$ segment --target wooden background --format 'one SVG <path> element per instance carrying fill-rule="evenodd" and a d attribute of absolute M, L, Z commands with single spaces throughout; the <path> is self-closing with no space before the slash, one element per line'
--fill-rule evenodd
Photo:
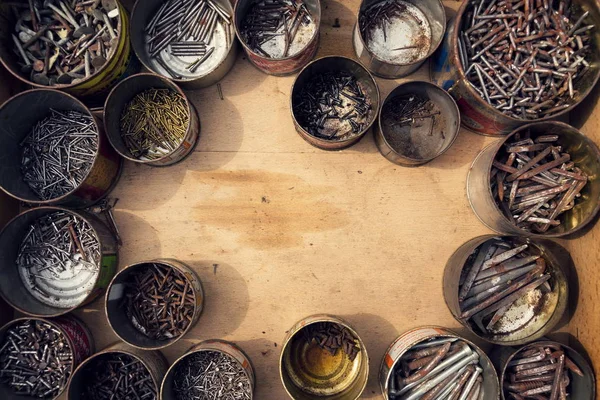
<path fill-rule="evenodd" d="M 377 380 L 379 365 L 387 346 L 400 334 L 414 327 L 433 324 L 448 327 L 465 334 L 446 307 L 442 295 L 442 274 L 447 259 L 458 246 L 475 236 L 490 233 L 477 219 L 466 200 L 465 185 L 468 167 L 478 152 L 493 140 L 463 130 L 449 152 L 423 167 L 405 168 L 392 164 L 380 155 L 370 133 L 352 148 L 331 153 L 311 147 L 295 133 L 289 109 L 290 88 L 295 77 L 277 78 L 261 74 L 241 54 L 234 68 L 221 83 L 225 100 L 220 100 L 216 87 L 187 92 L 200 112 L 202 128 L 199 146 L 187 160 L 170 168 L 150 168 L 127 162 L 121 179 L 112 196 L 120 198 L 115 214 L 124 243 L 120 253 L 120 266 L 159 257 L 174 257 L 192 266 L 202 279 L 206 293 L 206 308 L 196 327 L 182 340 L 163 351 L 171 362 L 200 340 L 218 338 L 234 341 L 248 353 L 255 367 L 257 382 L 255 399 L 287 399 L 279 377 L 278 367 L 281 345 L 287 330 L 298 320 L 313 313 L 331 313 L 346 319 L 362 336 L 370 356 L 370 378 L 362 399 L 382 399 Z M 583 237 L 562 242 L 572 251 L 580 281 L 579 301 L 571 322 L 560 329 L 581 341 L 595 361 L 600 363 L 598 261 L 600 257 L 600 227 L 596 226 Z M 324 0 L 319 56 L 338 55 L 356 58 L 352 49 L 351 34 L 360 1 L 356 0 Z M 92 327 L 98 350 L 117 340 L 106 322 L 103 297 L 76 313 Z M 599 142 L 600 111 L 593 113 L 599 90 L 574 114 L 572 122 Z M 377 79 L 383 98 L 401 81 Z M 408 80 L 429 80 L 427 63 Z M 449 18 L 461 3 L 445 2 Z M 332 28 L 336 17 L 342 27 Z"/>

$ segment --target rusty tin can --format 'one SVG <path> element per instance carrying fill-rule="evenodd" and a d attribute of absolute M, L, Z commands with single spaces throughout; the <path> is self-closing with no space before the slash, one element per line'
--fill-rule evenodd
<path fill-rule="evenodd" d="M 81 363 L 95 352 L 95 345 L 93 337 L 89 329 L 84 322 L 72 315 L 65 315 L 60 317 L 50 318 L 33 318 L 29 317 L 19 318 L 12 321 L 0 328 L 0 342 L 2 342 L 7 330 L 17 324 L 28 321 L 37 321 L 49 324 L 63 335 L 67 340 L 73 356 L 68 378 L 55 399 L 60 398 L 62 393 L 67 389 L 75 370 Z M 7 400 L 15 400 L 20 399 L 31 400 L 38 399 L 38 397 L 17 395 L 9 388 L 4 385 L 0 385 L 0 398 Z"/>
<path fill-rule="evenodd" d="M 375 142 L 381 154 L 390 161 L 396 164 L 404 166 L 418 166 L 433 160 L 447 151 L 455 141 L 460 129 L 460 113 L 452 97 L 446 92 L 437 86 L 426 81 L 412 81 L 397 86 L 383 102 L 379 115 L 377 128 L 375 132 Z M 429 100 L 434 104 L 434 109 L 427 111 L 432 114 L 436 109 L 440 116 L 423 120 L 424 125 L 418 126 L 409 125 L 402 126 L 392 114 L 395 109 L 389 105 L 395 98 L 408 95 L 416 95 Z M 390 106 L 389 111 L 386 106 Z"/>
<path fill-rule="evenodd" d="M 547 340 L 543 340 L 530 343 L 520 347 L 499 347 L 494 349 L 491 356 L 499 375 L 500 382 L 503 387 L 505 382 L 511 383 L 507 370 L 509 363 L 521 352 L 547 346 L 553 347 L 560 346 L 563 350 L 566 356 L 580 369 L 584 376 L 580 376 L 574 373 L 569 373 L 570 383 L 568 387 L 569 394 L 568 398 L 580 400 L 589 400 L 596 399 L 596 380 L 594 371 L 587 358 L 572 348 L 561 343 Z M 508 400 L 513 398 L 503 388 L 501 399 Z"/>
<path fill-rule="evenodd" d="M 432 82 L 447 90 L 455 99 L 461 112 L 461 119 L 464 127 L 476 133 L 492 136 L 498 136 L 505 135 L 522 125 L 534 122 L 550 120 L 565 116 L 577 106 L 591 91 L 600 77 L 600 51 L 593 54 L 588 73 L 575 85 L 580 94 L 577 101 L 563 111 L 547 117 L 535 120 L 524 120 L 510 117 L 497 110 L 480 97 L 466 77 L 464 69 L 459 59 L 458 48 L 458 36 L 465 21 L 465 13 L 471 0 L 463 2 L 454 19 L 449 22 L 445 37 L 439 49 L 434 53 L 430 65 L 431 78 Z M 597 27 L 600 23 L 600 8 L 595 0 L 577 0 L 577 6 L 590 11 L 590 17 Z M 596 44 L 600 41 L 596 39 Z"/>
<path fill-rule="evenodd" d="M 177 260 L 171 259 L 159 259 L 140 262 L 128 266 L 115 275 L 107 289 L 106 293 L 105 310 L 109 324 L 115 334 L 123 341 L 136 348 L 144 350 L 157 350 L 165 348 L 176 342 L 187 334 L 197 322 L 203 311 L 205 297 L 202 284 L 196 273 L 187 265 Z M 182 334 L 169 340 L 163 341 L 150 338 L 134 327 L 123 305 L 124 292 L 126 284 L 129 280 L 132 274 L 146 268 L 149 264 L 159 264 L 182 274 L 191 288 L 194 299 L 194 307 L 192 319 Z"/>
<path fill-rule="evenodd" d="M 0 295 L 13 307 L 19 311 L 26 314 L 39 317 L 49 317 L 63 315 L 77 308 L 89 303 L 100 295 L 109 284 L 117 269 L 118 261 L 118 245 L 113 233 L 98 217 L 83 211 L 74 211 L 59 207 L 44 206 L 27 210 L 12 219 L 0 233 L 0 274 L 6 278 L 0 281 Z M 98 271 L 92 275 L 85 275 L 93 284 L 77 281 L 71 282 L 69 287 L 45 288 L 48 290 L 53 289 L 52 297 L 59 299 L 71 299 L 69 308 L 65 308 L 43 303 L 30 293 L 23 282 L 16 264 L 17 257 L 21 243 L 27 234 L 32 223 L 39 218 L 59 211 L 72 215 L 87 222 L 91 227 L 97 238 L 100 249 L 100 259 L 96 260 L 98 267 Z"/>
<path fill-rule="evenodd" d="M 406 8 L 402 15 L 392 18 L 386 25 L 387 32 L 384 36 L 383 27 L 379 27 L 367 41 L 360 29 L 361 18 L 368 8 L 381 2 L 381 0 L 362 0 L 359 11 L 358 19 L 353 29 L 353 44 L 355 52 L 359 60 L 370 72 L 379 77 L 389 79 L 396 79 L 410 74 L 418 69 L 435 51 L 442 41 L 446 27 L 446 15 L 444 7 L 440 0 L 415 1 L 417 0 L 398 1 Z M 396 50 L 401 48 L 405 50 Z"/>
<path fill-rule="evenodd" d="M 319 398 L 327 398 L 343 400 L 351 400 L 358 399 L 366 387 L 369 371 L 369 359 L 365 345 L 356 331 L 346 322 L 338 317 L 325 314 L 318 314 L 304 318 L 293 325 L 286 335 L 283 343 L 279 366 L 280 376 L 286 391 L 291 398 L 297 400 L 313 400 Z M 359 351 L 352 362 L 340 348 L 334 355 L 312 342 L 307 342 L 305 335 L 305 329 L 312 324 L 331 323 L 347 329 L 358 342 Z"/>
<path fill-rule="evenodd" d="M 78 82 L 67 84 L 57 84 L 50 87 L 61 90 L 85 100 L 95 100 L 107 92 L 119 79 L 132 73 L 138 68 L 138 64 L 132 59 L 132 52 L 128 34 L 129 26 L 129 18 L 126 10 L 119 0 L 102 0 L 102 4 L 105 9 L 114 13 L 118 13 L 117 35 L 118 41 L 115 49 L 102 67 L 96 72 Z M 38 84 L 27 78 L 22 72 L 17 63 L 17 57 L 12 50 L 13 43 L 11 39 L 11 35 L 16 19 L 8 3 L 2 3 L 0 7 L 0 15 L 3 21 L 11 21 L 2 23 L 0 29 L 0 61 L 13 76 L 26 84 L 35 88 L 49 88 L 49 86 Z"/>
<path fill-rule="evenodd" d="M 509 135 L 489 145 L 478 154 L 470 167 L 467 178 L 467 196 L 471 206 L 476 215 L 485 226 L 499 233 L 537 237 L 560 237 L 572 234 L 580 230 L 594 219 L 600 209 L 600 150 L 595 143 L 572 126 L 560 122 L 548 121 L 535 123 L 523 126 L 514 131 Z M 530 129 L 532 135 L 559 135 L 558 145 L 562 146 L 562 151 L 570 154 L 572 162 L 588 175 L 588 182 L 581 192 L 581 200 L 577 202 L 573 208 L 563 213 L 560 218 L 562 222 L 559 226 L 553 227 L 543 234 L 538 234 L 521 229 L 506 217 L 494 199 L 490 184 L 490 176 L 492 164 L 501 148 L 516 134 Z"/>
<path fill-rule="evenodd" d="M 370 130 L 377 118 L 380 101 L 380 94 L 378 86 L 374 78 L 362 65 L 351 59 L 339 56 L 330 56 L 318 59 L 312 62 L 305 67 L 296 78 L 293 84 L 291 91 L 290 108 L 295 128 L 297 132 L 302 138 L 315 147 L 326 150 L 339 150 L 354 145 Z M 316 75 L 329 72 L 342 72 L 351 74 L 356 78 L 366 96 L 370 101 L 371 109 L 368 115 L 366 124 L 363 129 L 345 139 L 339 140 L 326 140 L 315 136 L 308 132 L 300 123 L 297 118 L 294 108 L 302 99 L 300 93 L 309 80 Z"/>
<path fill-rule="evenodd" d="M 104 113 L 104 124 L 109 142 L 116 151 L 124 158 L 133 162 L 154 166 L 168 166 L 180 162 L 193 152 L 198 143 L 201 129 L 200 119 L 196 108 L 183 91 L 169 80 L 159 75 L 150 73 L 142 73 L 131 76 L 119 83 L 110 93 L 105 104 L 105 110 L 111 110 Z M 133 157 L 122 138 L 120 124 L 122 112 L 130 101 L 138 94 L 149 89 L 170 89 L 183 97 L 188 109 L 189 117 L 184 138 L 180 145 L 170 153 L 160 158 L 146 161 Z"/>
<path fill-rule="evenodd" d="M 546 270 L 551 276 L 549 282 L 551 291 L 542 295 L 541 298 L 527 298 L 524 308 L 527 310 L 515 317 L 506 319 L 508 325 L 506 332 L 486 335 L 476 330 L 470 322 L 461 318 L 461 310 L 459 302 L 459 287 L 461 274 L 465 265 L 474 252 L 487 242 L 500 237 L 493 235 L 484 235 L 470 240 L 458 248 L 449 259 L 444 270 L 443 287 L 445 302 L 456 320 L 472 333 L 482 339 L 497 345 L 510 346 L 521 345 L 538 339 L 551 332 L 564 316 L 568 304 L 569 292 L 569 270 L 573 262 L 567 250 L 556 242 L 546 239 L 538 239 L 506 236 L 499 239 L 508 239 L 519 245 L 528 245 L 536 254 L 540 254 L 546 263 Z M 527 320 L 525 314 L 532 317 Z M 514 310 L 523 310 L 520 308 Z"/>
<path fill-rule="evenodd" d="M 318 50 L 319 46 L 321 15 L 321 7 L 320 0 L 303 0 L 303 2 L 310 13 L 314 24 L 314 32 L 312 36 L 306 35 L 302 35 L 300 41 L 302 49 L 296 53 L 286 57 L 280 58 L 270 58 L 253 51 L 244 40 L 241 31 L 242 25 L 249 9 L 257 0 L 235 0 L 234 15 L 234 21 L 235 31 L 238 38 L 244 49 L 249 61 L 259 70 L 267 74 L 277 76 L 288 76 L 296 73 L 308 64 L 315 56 Z"/>
<path fill-rule="evenodd" d="M 382 393 L 385 400 L 390 400 L 390 381 L 393 376 L 394 369 L 404 354 L 415 346 L 426 340 L 435 339 L 455 339 L 465 343 L 479 355 L 479 365 L 482 367 L 483 387 L 485 395 L 485 400 L 497 400 L 500 396 L 500 390 L 497 373 L 486 353 L 473 343 L 459 335 L 445 328 L 433 326 L 425 326 L 412 329 L 399 336 L 388 348 L 381 363 L 379 373 L 379 382 Z"/>
<path fill-rule="evenodd" d="M 158 351 L 145 351 L 131 347 L 121 342 L 117 342 L 107 347 L 90 357 L 78 366 L 73 374 L 69 383 L 66 398 L 69 400 L 85 400 L 84 390 L 86 386 L 86 367 L 90 365 L 100 357 L 113 354 L 122 355 L 127 355 L 142 363 L 151 376 L 152 384 L 158 394 L 160 385 L 168 367 L 167 359 Z"/>
<path fill-rule="evenodd" d="M 41 205 L 56 204 L 78 208 L 87 207 L 97 202 L 109 194 L 116 185 L 120 176 L 122 165 L 122 161 L 107 141 L 102 125 L 94 118 L 94 124 L 98 134 L 99 145 L 92 166 L 85 179 L 74 190 L 59 197 L 41 201 L 22 178 L 21 162 L 22 150 L 20 144 L 29 134 L 38 121 L 48 116 L 52 109 L 74 111 L 93 116 L 90 110 L 82 103 L 74 97 L 66 93 L 51 89 L 35 89 L 20 93 L 11 98 L 0 107 L 0 134 L 3 144 L 0 149 L 0 187 L 9 195 L 21 201 Z"/>
<path fill-rule="evenodd" d="M 253 367 L 249 358 L 243 350 L 234 343 L 222 340 L 214 339 L 203 341 L 193 346 L 183 355 L 173 362 L 163 379 L 160 389 L 160 400 L 175 400 L 176 398 L 174 391 L 173 384 L 176 366 L 187 357 L 195 353 L 208 351 L 222 353 L 230 357 L 241 366 L 245 374 L 249 381 L 251 390 L 250 399 L 254 398 L 255 383 L 255 376 Z"/>
<path fill-rule="evenodd" d="M 152 19 L 164 2 L 163 0 L 137 0 L 132 11 L 130 34 L 132 47 L 137 57 L 147 70 L 157 73 L 173 81 L 185 89 L 197 89 L 207 87 L 216 83 L 226 76 L 233 66 L 239 51 L 239 44 L 234 40 L 235 34 L 233 24 L 217 24 L 214 33 L 213 43 L 215 49 L 210 57 L 198 68 L 191 73 L 187 68 L 193 60 L 188 57 L 174 57 L 163 50 L 155 59 L 150 56 L 147 45 L 148 35 L 145 31 L 146 26 Z M 233 15 L 233 9 L 229 0 L 213 0 L 231 15 Z"/>

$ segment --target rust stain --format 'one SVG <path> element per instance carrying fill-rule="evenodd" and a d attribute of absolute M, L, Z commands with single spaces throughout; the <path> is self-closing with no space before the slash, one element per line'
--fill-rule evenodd
<path fill-rule="evenodd" d="M 219 171 L 193 172 L 193 178 L 203 185 L 208 185 L 213 192 L 219 191 L 220 195 L 204 199 L 195 205 L 193 211 L 195 219 L 201 223 L 227 229 L 240 234 L 239 239 L 242 244 L 261 249 L 274 248 L 286 248 L 304 245 L 303 234 L 311 232 L 320 232 L 338 229 L 348 224 L 348 218 L 341 209 L 324 199 L 336 189 L 332 186 L 311 184 L 295 175 L 254 170 L 242 170 L 240 171 Z"/>

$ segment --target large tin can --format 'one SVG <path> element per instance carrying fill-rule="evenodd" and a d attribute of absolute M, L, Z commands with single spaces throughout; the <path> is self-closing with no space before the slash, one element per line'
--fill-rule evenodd
<path fill-rule="evenodd" d="M 354 400 L 359 398 L 366 387 L 369 371 L 369 358 L 365 345 L 356 331 L 346 322 L 338 317 L 325 314 L 318 314 L 304 318 L 293 325 L 287 333 L 283 343 L 279 366 L 280 376 L 285 389 L 291 398 L 297 400 L 309 400 L 317 398 L 333 398 L 341 400 Z M 360 349 L 356 357 L 352 362 L 340 348 L 333 356 L 313 343 L 308 343 L 305 337 L 305 328 L 312 324 L 331 323 L 342 327 L 348 330 L 358 342 Z"/>
<path fill-rule="evenodd" d="M 321 14 L 321 7 L 320 0 L 304 0 L 304 3 L 311 14 L 315 27 L 314 33 L 311 37 L 305 36 L 301 38 L 304 48 L 296 54 L 286 57 L 277 59 L 273 58 L 269 58 L 255 52 L 245 43 L 241 33 L 241 27 L 250 7 L 257 0 L 236 0 L 234 11 L 234 23 L 236 35 L 241 43 L 250 62 L 261 71 L 270 75 L 279 76 L 285 76 L 294 74 L 303 68 L 313 59 L 317 52 L 319 45 Z"/>
<path fill-rule="evenodd" d="M 134 75 L 120 82 L 110 93 L 105 103 L 104 124 L 109 142 L 118 153 L 127 160 L 153 166 L 167 166 L 175 164 L 186 158 L 196 147 L 199 139 L 201 127 L 199 115 L 195 107 L 180 88 L 169 80 L 156 74 L 144 73 Z M 152 88 L 157 89 L 170 89 L 183 97 L 188 109 L 189 117 L 184 138 L 178 147 L 170 153 L 160 158 L 154 160 L 144 161 L 133 157 L 123 141 L 120 125 L 122 112 L 130 101 L 138 94 Z"/>
<path fill-rule="evenodd" d="M 20 144 L 29 134 L 38 121 L 48 116 L 52 109 L 74 111 L 93 116 L 90 110 L 81 102 L 74 97 L 66 93 L 51 89 L 35 89 L 20 93 L 11 98 L 0 107 L 0 135 L 3 144 L 0 148 L 0 187 L 8 194 L 21 201 L 37 204 L 58 204 L 71 207 L 87 207 L 97 202 L 103 198 L 114 188 L 120 176 L 122 164 L 122 160 L 110 145 L 105 136 L 102 124 L 94 118 L 94 125 L 98 135 L 99 145 L 91 168 L 84 180 L 74 190 L 59 197 L 41 201 L 22 178 L 21 161 L 22 150 Z"/>
<path fill-rule="evenodd" d="M 118 261 L 118 245 L 112 232 L 103 222 L 94 215 L 81 211 L 74 211 L 59 207 L 45 206 L 28 210 L 13 218 L 0 233 L 0 274 L 5 278 L 0 280 L 0 294 L 8 303 L 19 311 L 32 316 L 47 317 L 63 315 L 90 302 L 100 295 L 109 284 L 117 269 Z M 62 288 L 56 288 L 54 293 L 56 297 L 64 296 L 70 298 L 84 298 L 79 302 L 71 304 L 69 308 L 63 308 L 44 303 L 35 298 L 27 289 L 19 273 L 16 262 L 20 246 L 32 223 L 39 218 L 59 211 L 72 215 L 87 222 L 92 228 L 98 241 L 100 249 L 100 258 L 97 262 L 98 272 L 92 277 L 93 285 L 87 285 L 89 289 L 81 287 L 82 282 L 71 282 L 68 292 Z"/>
<path fill-rule="evenodd" d="M 500 396 L 500 389 L 497 375 L 491 361 L 483 350 L 473 343 L 459 335 L 445 328 L 433 326 L 426 326 L 412 329 L 404 333 L 395 340 L 388 348 L 381 362 L 379 373 L 379 382 L 382 393 L 385 400 L 389 400 L 390 382 L 395 367 L 405 353 L 416 345 L 428 339 L 438 339 L 451 338 L 460 340 L 470 346 L 479 356 L 479 363 L 482 369 L 483 383 L 483 387 L 485 395 L 485 400 L 497 400 Z"/>
<path fill-rule="evenodd" d="M 600 150 L 593 141 L 571 126 L 560 122 L 549 121 L 535 123 L 523 126 L 513 132 L 509 135 L 483 149 L 477 156 L 470 167 L 467 178 L 467 196 L 471 206 L 476 215 L 485 226 L 499 233 L 537 237 L 560 237 L 572 234 L 580 230 L 594 219 L 600 209 Z M 515 224 L 506 217 L 496 202 L 492 193 L 490 182 L 490 176 L 492 164 L 501 148 L 517 134 L 529 130 L 532 134 L 553 135 L 559 135 L 557 143 L 562 147 L 562 151 L 570 153 L 571 159 L 588 177 L 588 182 L 581 192 L 581 198 L 572 209 L 565 212 L 561 215 L 561 225 L 550 228 L 545 234 L 538 234 L 518 228 Z"/>

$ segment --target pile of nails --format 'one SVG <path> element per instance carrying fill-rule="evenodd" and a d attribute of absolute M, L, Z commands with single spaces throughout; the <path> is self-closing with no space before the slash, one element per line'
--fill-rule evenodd
<path fill-rule="evenodd" d="M 27 2 L 12 2 L 11 5 L 16 19 L 15 30 L 19 35 L 12 35 L 14 50 L 18 57 L 23 72 L 30 75 L 30 80 L 40 85 L 75 84 L 99 71 L 113 55 L 118 45 L 119 8 L 109 10 L 104 9 L 100 1 L 74 0 L 51 0 L 45 1 L 31 0 Z"/>
<path fill-rule="evenodd" d="M 472 349 L 467 343 L 455 338 L 437 338 L 418 343 L 406 352 L 396 364 L 390 377 L 388 394 L 391 399 L 403 400 L 464 399 L 473 399 L 480 400 L 485 398 L 482 374 L 483 370 L 479 364 L 479 356 L 476 350 Z"/>
<path fill-rule="evenodd" d="M 382 114 L 393 119 L 392 125 L 397 126 L 412 126 L 417 123 L 420 125 L 425 119 L 431 119 L 431 130 L 433 130 L 436 116 L 440 115 L 440 111 L 434 110 L 435 105 L 430 99 L 411 94 L 405 95 L 397 96 L 387 103 L 382 110 Z"/>
<path fill-rule="evenodd" d="M 335 323 L 327 322 L 322 322 L 311 324 L 303 329 L 304 338 L 309 343 L 313 342 L 323 349 L 328 351 L 335 356 L 338 350 L 342 350 L 348 357 L 350 361 L 354 361 L 360 351 L 359 342 L 350 330 L 345 327 Z"/>
<path fill-rule="evenodd" d="M 146 161 L 158 159 L 168 155 L 178 148 L 184 140 L 190 118 L 189 108 L 184 97 L 171 89 L 149 89 L 138 94 L 126 105 L 121 115 L 120 124 L 121 137 L 132 156 L 138 159 Z"/>
<path fill-rule="evenodd" d="M 566 354 L 561 346 L 546 343 L 538 345 L 534 344 L 528 346 L 514 356 L 508 364 L 503 386 L 507 398 L 516 399 L 534 398 L 539 399 L 566 400 L 569 395 L 567 391 L 570 383 L 569 372 L 584 377 L 583 373 L 580 369 Z"/>
<path fill-rule="evenodd" d="M 472 322 L 482 335 L 515 331 L 510 325 L 515 323 L 520 326 L 532 319 L 539 308 L 543 294 L 551 292 L 550 280 L 551 276 L 546 270 L 546 263 L 537 250 L 532 249 L 530 245 L 507 239 L 494 238 L 485 242 L 476 249 L 467 261 L 461 275 L 459 289 L 459 304 L 462 311 L 461 318 Z M 503 317 L 508 314 L 513 305 L 520 306 L 523 301 L 528 305 L 527 311 L 520 309 L 518 321 L 510 322 L 511 318 L 503 325 Z"/>
<path fill-rule="evenodd" d="M 386 25 L 391 23 L 392 18 L 400 17 L 406 12 L 406 4 L 399 0 L 388 0 L 373 3 L 372 5 L 359 14 L 359 24 L 361 35 L 367 45 L 372 40 L 373 32 L 376 28 L 382 29 L 385 41 L 387 37 Z"/>
<path fill-rule="evenodd" d="M 73 191 L 84 181 L 92 167 L 99 145 L 98 132 L 92 116 L 75 111 L 67 111 L 51 110 L 51 114 L 36 124 L 31 133 L 20 143 L 23 149 L 21 161 L 21 170 L 23 179 L 37 196 L 42 200 L 56 199 Z"/>
<path fill-rule="evenodd" d="M 73 360 L 72 350 L 69 343 L 61 331 L 46 322 L 38 320 L 26 320 L 18 322 L 7 330 L 4 335 L 3 341 L 0 345 L 0 382 L 12 388 L 15 394 L 35 398 L 46 398 L 51 399 L 57 397 L 67 384 L 71 372 Z"/>
<path fill-rule="evenodd" d="M 325 140 L 345 140 L 361 133 L 366 127 L 372 108 L 370 98 L 364 92 L 360 82 L 352 74 L 342 71 L 337 72 L 329 72 L 313 76 L 301 89 L 294 102 L 293 111 L 298 123 L 313 136 Z"/>
<path fill-rule="evenodd" d="M 157 389 L 155 384 L 149 371 L 143 363 L 137 359 L 127 354 L 115 352 L 113 353 L 108 353 L 97 356 L 86 365 L 81 373 L 85 375 L 82 380 L 84 383 L 81 398 L 92 400 L 129 400 L 134 399 L 157 400 Z"/>
<path fill-rule="evenodd" d="M 77 288 L 85 297 L 85 287 L 89 286 L 90 291 L 96 281 L 88 277 L 97 275 L 99 269 L 100 255 L 100 245 L 97 236 L 89 223 L 73 214 L 58 211 L 39 218 L 30 226 L 20 246 L 16 261 L 19 273 L 27 290 L 37 299 L 45 304 L 68 309 L 72 305 L 68 302 L 75 300 L 67 292 L 67 287 L 71 287 L 73 282 L 83 283 L 84 288 Z M 61 292 L 62 296 L 55 297 Z"/>
<path fill-rule="evenodd" d="M 171 0 L 164 2 L 148 23 L 146 27 L 148 51 L 151 57 L 157 61 L 174 79 L 182 79 L 160 56 L 164 49 L 172 57 L 195 57 L 194 61 L 187 66 L 188 72 L 193 73 L 214 53 L 216 44 L 212 42 L 218 24 L 223 25 L 228 48 L 232 42 L 230 35 L 231 16 L 223 7 L 213 0 L 201 0 L 197 1 L 187 0 Z"/>
<path fill-rule="evenodd" d="M 458 41 L 460 61 L 471 84 L 485 101 L 506 115 L 519 119 L 537 119 L 553 115 L 569 107 L 576 101 L 578 94 L 575 86 L 589 68 L 590 56 L 594 51 L 590 32 L 595 26 L 584 24 L 589 12 L 584 13 L 578 17 L 573 14 L 574 9 L 567 0 L 527 0 L 516 2 L 509 0 L 471 0 Z"/>
<path fill-rule="evenodd" d="M 213 399 L 230 400 L 249 400 L 252 396 L 252 390 L 248 376 L 240 363 L 230 356 L 222 352 L 214 351 L 199 351 L 187 356 L 175 366 L 173 383 L 175 400 Z"/>
<path fill-rule="evenodd" d="M 123 299 L 123 306 L 134 327 L 150 338 L 157 340 L 167 340 L 181 336 L 189 326 L 193 318 L 195 300 L 193 290 L 185 276 L 172 267 L 162 264 L 145 264 L 131 275 L 131 280 L 127 283 Z"/>
<path fill-rule="evenodd" d="M 571 161 L 570 155 L 558 143 L 559 135 L 540 135 L 533 138 L 528 130 L 522 135 L 516 133 L 512 142 L 506 143 L 504 151 L 499 151 L 492 168 L 490 178 L 492 192 L 503 212 L 510 221 L 523 230 L 540 233 L 547 232 L 549 228 L 561 225 L 560 215 L 574 207 L 576 198 L 581 197 L 581 190 L 586 186 L 588 179 L 587 175 Z"/>
<path fill-rule="evenodd" d="M 268 58 L 284 58 L 292 55 L 303 49 L 299 48 L 294 52 L 292 48 L 298 36 L 299 31 L 303 26 L 309 28 L 314 25 L 310 11 L 302 0 L 262 0 L 252 3 L 244 19 L 240 30 L 242 38 L 248 47 L 254 52 Z"/>

